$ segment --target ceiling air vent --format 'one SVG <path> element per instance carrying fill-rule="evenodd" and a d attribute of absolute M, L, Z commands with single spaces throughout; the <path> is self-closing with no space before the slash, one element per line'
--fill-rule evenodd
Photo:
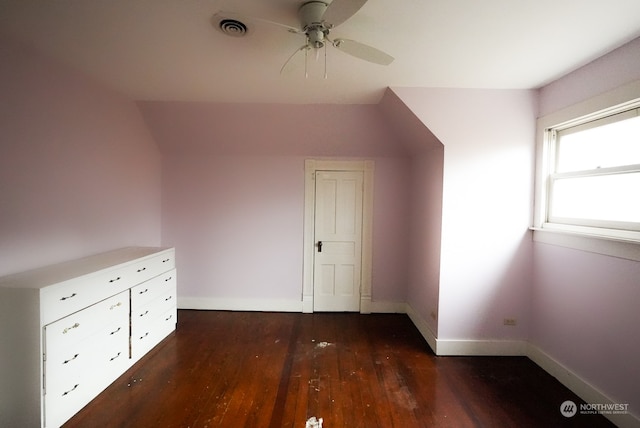
<path fill-rule="evenodd" d="M 219 20 L 218 26 L 219 30 L 223 33 L 229 36 L 236 37 L 243 37 L 247 34 L 248 30 L 247 26 L 242 22 L 235 19 L 226 18 Z"/>

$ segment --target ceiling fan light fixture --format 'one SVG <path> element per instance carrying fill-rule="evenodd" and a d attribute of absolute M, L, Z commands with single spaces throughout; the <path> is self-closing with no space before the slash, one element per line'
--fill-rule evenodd
<path fill-rule="evenodd" d="M 389 65 L 395 59 L 381 50 L 353 40 L 339 38 L 335 40 L 329 35 L 333 28 L 351 18 L 368 0 L 331 0 L 330 3 L 324 0 L 307 0 L 298 9 L 299 26 L 295 26 L 232 12 L 219 12 L 214 15 L 215 25 L 226 34 L 236 37 L 246 34 L 247 26 L 234 17 L 247 18 L 252 22 L 261 23 L 283 28 L 291 33 L 305 37 L 305 44 L 292 53 L 282 67 L 280 73 L 282 74 L 297 54 L 304 52 L 305 60 L 305 77 L 306 72 L 308 52 L 314 49 L 317 60 L 320 55 L 319 49 L 324 49 L 325 79 L 327 75 L 326 71 L 327 43 L 339 50 L 356 58 L 380 65 Z"/>
<path fill-rule="evenodd" d="M 320 28 L 315 28 L 307 30 L 307 35 L 309 43 L 313 48 L 318 49 L 324 47 L 325 43 L 325 32 Z"/>

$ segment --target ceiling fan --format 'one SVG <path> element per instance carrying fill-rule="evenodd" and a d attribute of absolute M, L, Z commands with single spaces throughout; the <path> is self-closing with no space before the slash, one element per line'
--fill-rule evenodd
<path fill-rule="evenodd" d="M 305 44 L 299 48 L 289 57 L 280 70 L 281 74 L 300 51 L 305 53 L 305 75 L 307 75 L 306 69 L 308 52 L 314 50 L 318 58 L 320 50 L 324 48 L 325 68 L 325 79 L 326 77 L 326 48 L 328 44 L 342 51 L 355 57 L 375 64 L 388 65 L 395 60 L 392 56 L 378 49 L 350 39 L 338 38 L 334 39 L 330 37 L 330 31 L 350 18 L 365 4 L 367 0 L 334 0 L 330 3 L 318 0 L 311 0 L 303 3 L 298 10 L 298 17 L 300 21 L 300 28 L 293 27 L 288 25 L 263 19 L 230 12 L 219 12 L 214 15 L 214 21 L 225 33 L 233 35 L 240 35 L 233 33 L 246 32 L 246 27 L 239 19 L 244 19 L 265 23 L 283 28 L 292 33 L 305 36 Z"/>

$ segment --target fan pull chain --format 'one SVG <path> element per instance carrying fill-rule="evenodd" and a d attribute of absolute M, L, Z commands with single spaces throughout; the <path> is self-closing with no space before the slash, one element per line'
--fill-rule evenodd
<path fill-rule="evenodd" d="M 328 78 L 327 71 L 327 49 L 326 44 L 325 42 L 324 49 L 324 78 L 325 80 Z"/>
<path fill-rule="evenodd" d="M 309 48 L 305 49 L 305 79 L 309 78 L 308 77 L 308 68 L 307 70 L 308 64 L 308 52 Z"/>

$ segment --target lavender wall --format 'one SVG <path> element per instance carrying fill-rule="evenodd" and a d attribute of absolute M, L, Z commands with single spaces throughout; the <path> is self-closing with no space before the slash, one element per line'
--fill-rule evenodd
<path fill-rule="evenodd" d="M 579 69 L 541 88 L 539 95 L 539 115 L 543 116 L 568 106 L 588 99 L 594 96 L 611 90 L 622 85 L 639 79 L 640 61 L 637 54 L 640 50 L 640 37 L 599 58 Z"/>
<path fill-rule="evenodd" d="M 160 158 L 159 153 L 140 116 L 135 104 L 71 71 L 0 35 L 0 148 L 0 275 L 127 245 L 160 245 Z"/>
<path fill-rule="evenodd" d="M 439 302 L 442 211 L 443 175 L 443 156 L 444 148 L 440 146 L 412 158 L 411 171 L 411 218 L 410 222 L 412 231 L 410 243 L 410 275 L 407 294 L 407 302 L 416 313 L 424 320 L 434 336 L 438 336 L 438 324 Z"/>
<path fill-rule="evenodd" d="M 347 106 L 325 105 L 299 106 L 145 102 L 139 104 L 145 118 L 163 151 L 163 244 L 176 246 L 181 279 L 179 284 L 180 306 L 237 309 L 301 310 L 304 188 L 304 159 L 310 157 L 368 158 L 375 160 L 372 295 L 374 302 L 405 302 L 407 275 L 409 196 L 409 161 L 406 151 L 386 125 L 375 106 Z"/>
<path fill-rule="evenodd" d="M 551 357 L 610 398 L 616 403 L 628 403 L 633 414 L 640 415 L 640 364 L 640 337 L 638 333 L 640 314 L 637 307 L 640 300 L 640 263 L 536 242 L 534 246 L 535 283 L 532 295 L 532 320 L 531 342 Z"/>
<path fill-rule="evenodd" d="M 531 243 L 528 229 L 531 219 L 536 95 L 534 91 L 520 90 L 488 90 L 393 88 L 395 93 L 425 125 L 444 146 L 442 205 L 442 224 L 437 335 L 440 341 L 464 339 L 526 339 L 529 320 L 529 293 L 531 281 Z M 505 327 L 502 320 L 507 317 L 518 319 L 518 327 Z M 414 309 L 430 313 L 433 308 Z M 435 191 L 433 204 L 439 203 Z"/>
<path fill-rule="evenodd" d="M 409 279 L 410 243 L 414 232 L 410 229 L 411 221 L 411 161 L 407 158 L 373 158 L 375 162 L 373 232 L 372 300 L 374 302 L 391 302 L 404 304 L 407 300 L 407 287 Z"/>
<path fill-rule="evenodd" d="M 179 295 L 182 300 L 200 298 L 214 303 L 235 300 L 259 300 L 284 301 L 301 300 L 303 194 L 304 190 L 302 160 L 294 157 L 213 156 L 171 155 L 165 157 L 163 164 L 163 244 L 176 246 L 178 266 L 180 270 Z"/>
<path fill-rule="evenodd" d="M 640 323 L 638 304 L 640 300 L 640 262 L 632 261 L 539 243 L 534 243 L 534 285 L 533 289 L 531 341 L 551 357 L 565 366 L 616 402 L 630 404 L 630 410 L 636 415 L 640 415 L 640 338 L 637 327 Z M 640 38 L 554 82 L 540 90 L 540 112 L 542 116 L 630 82 L 640 80 Z"/>
<path fill-rule="evenodd" d="M 425 125 L 393 91 L 388 88 L 379 104 L 379 109 L 393 128 L 395 133 L 411 153 L 410 178 L 410 215 L 408 224 L 410 229 L 408 268 L 407 297 L 406 301 L 410 308 L 410 313 L 416 313 L 420 319 L 424 321 L 432 336 L 436 337 L 438 327 L 437 316 L 438 312 L 442 216 L 443 164 L 443 145 Z"/>

